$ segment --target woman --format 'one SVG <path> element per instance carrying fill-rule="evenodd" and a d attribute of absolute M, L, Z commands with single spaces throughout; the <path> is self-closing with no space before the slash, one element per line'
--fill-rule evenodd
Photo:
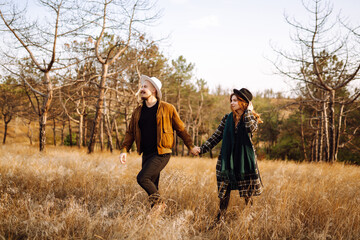
<path fill-rule="evenodd" d="M 258 124 L 262 122 L 259 115 L 253 109 L 251 101 L 253 96 L 249 90 L 243 88 L 239 90 L 234 89 L 230 97 L 230 104 L 232 112 L 224 116 L 220 124 L 215 132 L 198 150 L 200 154 L 204 154 L 213 148 L 222 140 L 222 145 L 220 154 L 217 162 L 216 169 L 218 192 L 218 196 L 220 199 L 220 208 L 217 220 L 221 218 L 227 209 L 230 197 L 231 190 L 239 190 L 240 196 L 245 198 L 245 204 L 252 203 L 251 197 L 260 195 L 262 191 L 262 185 L 257 163 L 255 152 L 251 139 L 252 133 L 257 130 Z"/>

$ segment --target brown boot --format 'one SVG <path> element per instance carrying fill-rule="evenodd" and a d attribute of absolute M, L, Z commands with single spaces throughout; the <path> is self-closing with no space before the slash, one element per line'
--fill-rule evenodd
<path fill-rule="evenodd" d="M 157 192 L 155 193 L 154 193 L 150 195 L 149 196 L 149 201 L 152 209 L 155 205 L 156 205 L 162 202 L 161 199 L 161 197 L 159 193 Z"/>
<path fill-rule="evenodd" d="M 155 219 L 159 216 L 164 213 L 167 207 L 167 205 L 163 202 L 159 203 L 158 203 L 153 206 L 148 216 L 148 218 Z"/>

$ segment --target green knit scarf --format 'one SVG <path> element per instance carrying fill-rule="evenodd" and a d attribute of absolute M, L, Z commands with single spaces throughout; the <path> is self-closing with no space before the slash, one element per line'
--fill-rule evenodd
<path fill-rule="evenodd" d="M 225 179 L 223 180 L 229 181 L 232 189 L 236 189 L 238 181 L 247 179 L 247 177 L 256 172 L 255 155 L 249 135 L 246 129 L 242 119 L 240 123 L 236 135 L 235 132 L 235 124 L 233 118 L 233 113 L 230 113 L 227 118 L 226 123 L 224 128 L 222 144 L 221 151 L 221 176 Z"/>

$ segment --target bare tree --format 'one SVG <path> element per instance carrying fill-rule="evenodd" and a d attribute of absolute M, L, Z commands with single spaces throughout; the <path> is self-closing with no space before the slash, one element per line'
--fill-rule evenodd
<path fill-rule="evenodd" d="M 88 109 L 93 109 L 89 103 L 94 97 L 91 96 L 93 90 L 89 86 L 93 78 L 96 78 L 96 74 L 93 69 L 91 61 L 84 61 L 78 68 L 76 75 L 71 81 L 74 83 L 70 86 L 62 88 L 59 92 L 59 100 L 66 116 L 73 122 L 78 123 L 78 131 L 77 144 L 79 148 L 85 144 L 86 140 L 86 129 L 85 124 L 86 118 L 85 118 L 88 113 Z"/>
<path fill-rule="evenodd" d="M 16 49 L 24 50 L 16 53 L 22 56 L 28 56 L 32 63 L 33 68 L 42 73 L 42 78 L 35 87 L 28 82 L 23 74 L 18 72 L 24 82 L 32 92 L 41 98 L 41 105 L 39 109 L 39 148 L 42 152 L 45 147 L 45 129 L 49 110 L 56 84 L 50 73 L 57 70 L 59 71 L 68 67 L 71 62 L 67 55 L 61 54 L 59 46 L 66 41 L 67 37 L 75 36 L 86 25 L 78 21 L 74 12 L 76 9 L 71 1 L 61 0 L 39 0 L 38 2 L 43 11 L 42 13 L 43 21 L 32 20 L 31 18 L 27 17 L 25 9 L 20 10 L 13 4 L 7 4 L 3 5 L 0 11 L 0 15 L 4 29 L 10 34 L 5 37 L 11 36 L 13 41 L 4 41 L 9 43 L 11 51 L 2 53 L 9 59 L 15 61 L 20 59 L 14 54 Z"/>
<path fill-rule="evenodd" d="M 319 120 L 316 127 L 317 135 L 317 139 L 314 145 L 318 152 L 318 160 L 324 159 L 331 162 L 336 161 L 338 151 L 340 138 L 342 133 L 341 129 L 344 115 L 344 108 L 353 104 L 360 95 L 360 90 L 351 87 L 359 78 L 360 63 L 358 47 L 351 34 L 351 31 L 343 26 L 338 18 L 332 19 L 333 13 L 333 9 L 330 3 L 324 0 L 312 0 L 302 4 L 310 14 L 310 23 L 307 25 L 286 16 L 286 22 L 296 30 L 292 39 L 297 46 L 296 51 L 292 52 L 281 50 L 274 48 L 279 57 L 279 61 L 275 61 L 274 64 L 280 74 L 286 75 L 289 79 L 297 81 L 296 91 L 301 96 L 311 99 L 310 104 L 318 114 L 314 117 Z"/>

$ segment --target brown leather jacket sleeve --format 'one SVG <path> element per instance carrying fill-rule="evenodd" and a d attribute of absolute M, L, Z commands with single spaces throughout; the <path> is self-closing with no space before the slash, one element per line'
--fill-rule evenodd
<path fill-rule="evenodd" d="M 125 135 L 123 142 L 121 146 L 121 153 L 125 152 L 129 152 L 133 143 L 135 139 L 135 131 L 134 126 L 135 128 L 134 117 L 134 116 L 135 111 L 132 115 L 131 119 L 126 132 Z"/>
<path fill-rule="evenodd" d="M 174 106 L 173 108 L 172 123 L 173 127 L 176 131 L 178 136 L 182 139 L 189 150 L 191 150 L 194 146 L 191 137 L 186 130 L 184 124 L 180 118 Z"/>

